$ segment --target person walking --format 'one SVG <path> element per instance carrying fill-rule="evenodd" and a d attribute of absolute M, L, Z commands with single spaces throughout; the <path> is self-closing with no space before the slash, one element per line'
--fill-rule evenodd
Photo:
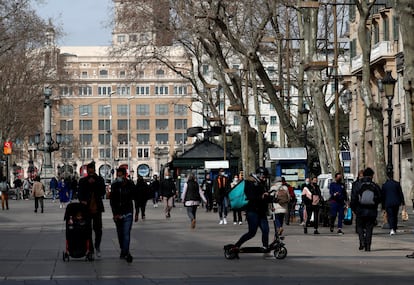
<path fill-rule="evenodd" d="M 290 225 L 291 219 L 293 223 L 293 220 L 295 216 L 295 210 L 297 201 L 296 196 L 294 192 L 294 188 L 286 181 L 285 177 L 281 177 L 282 185 L 286 186 L 288 189 L 290 196 L 290 198 L 288 206 L 288 210 L 285 216 L 285 221 L 286 225 Z"/>
<path fill-rule="evenodd" d="M 392 172 L 387 172 L 387 181 L 383 184 L 381 189 L 382 205 L 382 209 L 384 209 L 387 214 L 387 218 L 390 229 L 390 236 L 395 235 L 397 231 L 399 210 L 400 206 L 405 207 L 405 203 L 404 196 L 400 183 L 396 181 L 392 178 L 393 174 Z"/>
<path fill-rule="evenodd" d="M 188 176 L 187 182 L 184 184 L 182 193 L 181 198 L 187 210 L 187 214 L 190 220 L 192 229 L 196 228 L 196 215 L 197 209 L 202 201 L 207 202 L 203 192 L 196 180 L 194 173 L 190 173 Z"/>
<path fill-rule="evenodd" d="M 135 203 L 137 205 L 136 210 L 137 208 L 135 215 L 135 221 L 138 221 L 139 215 L 141 211 L 141 219 L 145 221 L 146 215 L 145 211 L 146 209 L 147 201 L 152 198 L 150 186 L 145 182 L 143 177 L 140 175 L 138 175 L 137 180 L 137 182 L 135 186 L 136 190 L 135 189 L 136 194 Z"/>
<path fill-rule="evenodd" d="M 44 213 L 44 201 L 45 189 L 44 185 L 41 181 L 39 176 L 34 177 L 33 188 L 32 194 L 34 198 L 35 206 L 35 210 L 33 211 L 37 214 L 39 205 L 40 203 L 41 213 Z"/>
<path fill-rule="evenodd" d="M 334 232 L 335 221 L 338 216 L 337 228 L 337 232 L 339 235 L 343 235 L 342 227 L 344 215 L 344 209 L 348 199 L 346 191 L 345 186 L 342 180 L 342 173 L 335 173 L 335 180 L 330 184 L 329 189 L 330 196 L 329 200 L 330 208 L 330 232 Z"/>
<path fill-rule="evenodd" d="M 118 240 L 120 248 L 120 259 L 125 259 L 129 264 L 134 260 L 130 252 L 130 238 L 133 219 L 133 201 L 135 201 L 136 212 L 138 212 L 138 206 L 136 200 L 136 191 L 135 186 L 132 180 L 127 179 L 126 174 L 126 168 L 118 168 L 116 174 L 117 177 L 111 185 L 110 205 L 116 227 Z M 135 217 L 135 223 L 137 220 L 137 214 Z"/>
<path fill-rule="evenodd" d="M 10 187 L 8 183 L 7 182 L 7 177 L 3 176 L 0 179 L 0 186 L 1 196 L 2 206 L 2 210 L 9 210 L 9 191 Z"/>
<path fill-rule="evenodd" d="M 30 195 L 30 192 L 32 188 L 33 182 L 31 178 L 29 177 L 25 179 L 23 183 L 23 198 L 26 200 L 28 200 Z"/>
<path fill-rule="evenodd" d="M 18 176 L 14 181 L 13 183 L 15 188 L 16 188 L 16 200 L 18 200 L 23 199 L 23 195 L 22 190 L 23 183 L 21 179 Z"/>
<path fill-rule="evenodd" d="M 269 189 L 273 197 L 272 211 L 273 221 L 275 229 L 275 238 L 283 234 L 284 228 L 283 230 L 284 219 L 288 210 L 288 206 L 290 199 L 290 195 L 287 186 L 282 184 L 280 177 L 276 177 L 274 185 Z"/>
<path fill-rule="evenodd" d="M 49 184 L 51 192 L 52 192 L 52 201 L 55 202 L 56 196 L 56 192 L 58 188 L 58 182 L 56 178 L 57 177 L 52 177 Z"/>
<path fill-rule="evenodd" d="M 319 207 L 320 209 L 319 203 L 321 200 L 322 194 L 321 196 L 321 191 L 317 183 L 317 179 L 315 176 L 312 180 L 312 182 L 304 187 L 302 193 L 302 200 L 304 201 L 306 214 L 307 217 L 304 226 L 304 233 L 306 234 L 308 233 L 307 228 L 312 222 L 314 229 L 314 234 L 320 234 L 318 230 L 319 224 Z M 312 218 L 313 215 L 313 220 Z"/>
<path fill-rule="evenodd" d="M 104 179 L 96 174 L 95 163 L 96 162 L 92 162 L 87 165 L 87 177 L 82 177 L 79 181 L 79 189 L 78 198 L 80 202 L 84 204 L 88 207 L 93 230 L 95 234 L 95 241 L 93 244 L 91 236 L 91 251 L 92 255 L 96 249 L 96 255 L 99 259 L 101 256 L 101 252 L 100 247 L 102 236 L 102 214 L 104 211 L 104 206 L 102 198 L 106 193 L 106 188 L 105 184 Z"/>
<path fill-rule="evenodd" d="M 152 194 L 152 197 L 153 207 L 156 208 L 158 207 L 159 191 L 160 187 L 160 183 L 156 174 L 154 174 L 153 177 L 153 179 L 150 185 Z"/>
<path fill-rule="evenodd" d="M 173 201 L 176 195 L 177 195 L 177 191 L 175 183 L 172 178 L 170 178 L 167 174 L 162 181 L 160 183 L 160 198 L 164 201 L 165 205 L 164 210 L 165 216 L 168 220 L 171 216 L 171 210 L 173 207 Z"/>
<path fill-rule="evenodd" d="M 371 251 L 372 237 L 373 230 L 378 213 L 378 206 L 381 201 L 381 189 L 377 184 L 373 182 L 374 171 L 369 167 L 364 170 L 362 179 L 360 177 L 360 183 L 352 189 L 350 206 L 356 217 L 357 232 L 359 237 L 359 250 Z"/>
<path fill-rule="evenodd" d="M 233 224 L 236 225 L 238 224 L 241 225 L 243 224 L 242 214 L 242 210 L 240 209 L 232 209 L 233 215 Z M 236 174 L 235 176 L 234 174 L 233 180 L 230 185 L 231 187 L 232 188 L 233 188 L 240 182 L 239 177 L 240 176 Z"/>
<path fill-rule="evenodd" d="M 256 173 L 245 179 L 245 189 L 244 191 L 248 201 L 248 203 L 245 208 L 248 226 L 248 232 L 241 236 L 239 240 L 235 244 L 236 249 L 240 248 L 245 242 L 253 238 L 256 234 L 259 227 L 262 233 L 262 244 L 264 252 L 266 252 L 269 244 L 269 226 L 267 217 L 268 205 L 272 200 L 272 198 L 267 190 L 266 180 L 267 180 L 269 174 L 267 169 L 263 167 L 259 167 L 256 171 Z"/>
<path fill-rule="evenodd" d="M 206 205 L 206 210 L 207 212 L 211 212 L 213 208 L 213 190 L 212 192 L 213 186 L 213 182 L 209 173 L 207 173 L 204 180 L 203 181 L 201 187 L 204 192 L 204 196 L 205 196 L 207 200 Z"/>
<path fill-rule="evenodd" d="M 70 199 L 70 181 L 67 179 L 61 178 L 61 179 L 58 184 L 59 194 L 60 208 L 65 208 Z"/>
<path fill-rule="evenodd" d="M 213 194 L 216 201 L 218 205 L 219 221 L 220 225 L 224 224 L 228 224 L 227 223 L 228 203 L 227 194 L 230 188 L 230 185 L 229 180 L 226 176 L 223 168 L 222 167 L 219 171 L 218 175 L 214 181 L 213 186 Z"/>

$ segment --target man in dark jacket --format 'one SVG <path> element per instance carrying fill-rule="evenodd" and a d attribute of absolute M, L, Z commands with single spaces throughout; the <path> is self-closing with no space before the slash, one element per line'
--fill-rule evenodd
<path fill-rule="evenodd" d="M 87 176 L 80 179 L 79 182 L 79 189 L 78 198 L 80 202 L 88 206 L 90 216 L 94 233 L 95 233 L 95 243 L 93 247 L 92 237 L 91 240 L 91 251 L 93 254 L 95 248 L 97 257 L 101 257 L 100 245 L 102 237 L 102 212 L 104 212 L 104 207 L 102 199 L 106 192 L 106 188 L 105 184 L 104 179 L 96 174 L 95 166 L 95 162 L 92 162 L 87 165 Z"/>
<path fill-rule="evenodd" d="M 405 207 L 404 195 L 400 183 L 396 181 L 392 178 L 392 173 L 387 173 L 388 178 L 386 182 L 382 186 L 381 192 L 382 198 L 382 209 L 386 210 L 388 223 L 390 227 L 390 235 L 395 235 L 397 229 L 399 208 L 401 205 Z"/>
<path fill-rule="evenodd" d="M 245 209 L 248 226 L 248 232 L 246 233 L 236 242 L 235 247 L 239 249 L 241 245 L 255 236 L 258 228 L 260 228 L 262 232 L 262 244 L 265 252 L 267 250 L 269 243 L 269 226 L 267 217 L 268 204 L 272 201 L 266 186 L 266 180 L 268 176 L 268 170 L 260 166 L 256 171 L 256 174 L 245 179 L 245 193 L 248 203 Z"/>
<path fill-rule="evenodd" d="M 338 227 L 337 234 L 343 235 L 342 227 L 344 215 L 344 211 L 345 205 L 348 200 L 346 189 L 344 184 L 342 180 L 342 173 L 335 173 L 335 180 L 330 184 L 329 189 L 330 196 L 329 200 L 330 210 L 330 231 L 333 232 L 335 223 L 336 217 L 338 217 Z"/>
<path fill-rule="evenodd" d="M 136 200 L 136 194 L 134 182 L 126 178 L 126 168 L 118 168 L 116 180 L 112 183 L 111 188 L 110 203 L 113 215 L 113 218 L 116 226 L 118 239 L 121 252 L 119 258 L 124 259 L 129 263 L 132 263 L 133 258 L 130 253 L 129 249 L 130 245 L 130 236 L 133 218 L 133 201 L 135 201 L 136 212 L 138 213 L 138 208 Z"/>
<path fill-rule="evenodd" d="M 214 181 L 213 186 L 213 194 L 214 198 L 216 201 L 218 206 L 219 220 L 219 224 L 227 224 L 228 204 L 228 202 L 227 195 L 230 189 L 230 182 L 228 178 L 225 174 L 225 173 L 224 169 L 220 169 L 218 175 Z"/>
<path fill-rule="evenodd" d="M 381 192 L 380 188 L 377 184 L 372 181 L 374 175 L 374 171 L 369 167 L 364 170 L 363 175 L 364 177 L 360 179 L 359 187 L 352 191 L 351 200 L 351 208 L 356 215 L 357 231 L 359 238 L 359 250 L 371 251 L 372 234 L 375 223 L 378 213 L 378 206 L 381 201 Z M 369 205 L 361 203 L 361 197 L 364 191 L 370 191 L 366 188 L 372 189 L 374 193 L 373 199 L 374 203 Z"/>

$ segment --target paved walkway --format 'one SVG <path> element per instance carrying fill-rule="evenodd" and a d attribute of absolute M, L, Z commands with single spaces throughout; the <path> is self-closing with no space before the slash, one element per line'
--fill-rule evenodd
<path fill-rule="evenodd" d="M 104 215 L 104 230 L 102 246 L 102 258 L 93 262 L 86 262 L 82 259 L 63 262 L 62 258 L 65 242 L 65 228 L 63 220 L 64 209 L 59 209 L 59 205 L 47 199 L 44 214 L 33 213 L 34 201 L 18 201 L 10 200 L 10 211 L 0 211 L 0 284 L 73 284 L 76 280 L 76 284 L 159 284 L 273 284 L 280 281 L 289 284 L 367 284 L 411 284 L 414 276 L 414 259 L 408 259 L 404 256 L 414 250 L 413 236 L 414 214 L 410 211 L 410 221 L 400 224 L 400 230 L 396 236 L 390 237 L 387 230 L 376 227 L 371 253 L 358 251 L 358 239 L 354 231 L 354 226 L 344 227 L 345 235 L 341 236 L 330 233 L 328 228 L 320 228 L 321 235 L 303 234 L 303 229 L 296 223 L 285 227 L 286 243 L 289 255 L 283 260 L 266 260 L 259 254 L 241 254 L 239 260 L 225 260 L 222 249 L 223 245 L 237 240 L 246 230 L 246 225 L 233 225 L 230 218 L 228 225 L 218 225 L 218 213 L 206 213 L 203 209 L 199 208 L 196 229 L 192 231 L 184 208 L 179 202 L 173 210 L 171 219 L 165 219 L 162 207 L 154 208 L 150 202 L 147 207 L 147 220 L 133 224 L 131 250 L 134 260 L 130 265 L 120 259 L 114 224 L 111 217 L 108 201 L 105 201 L 107 211 Z M 246 245 L 260 245 L 260 234 L 259 234 Z"/>

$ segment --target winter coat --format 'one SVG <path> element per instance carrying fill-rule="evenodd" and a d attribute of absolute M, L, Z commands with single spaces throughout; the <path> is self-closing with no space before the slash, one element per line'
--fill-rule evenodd
<path fill-rule="evenodd" d="M 404 197 L 400 183 L 392 179 L 388 179 L 382 186 L 381 192 L 382 198 L 382 206 L 385 210 L 385 208 L 394 207 L 402 205 L 405 205 Z"/>
<path fill-rule="evenodd" d="M 112 212 L 114 216 L 120 215 L 133 214 L 133 202 L 136 197 L 136 193 L 135 186 L 131 180 L 126 179 L 123 181 L 115 181 L 111 186 L 110 204 Z"/>

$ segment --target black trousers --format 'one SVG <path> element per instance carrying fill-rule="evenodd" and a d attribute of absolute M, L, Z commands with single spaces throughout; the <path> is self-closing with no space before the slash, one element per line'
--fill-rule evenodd
<path fill-rule="evenodd" d="M 359 236 L 359 239 L 360 245 L 365 247 L 366 248 L 370 249 L 372 240 L 373 229 L 375 224 L 376 217 L 357 216 L 356 218 L 356 222 L 357 232 Z"/>

